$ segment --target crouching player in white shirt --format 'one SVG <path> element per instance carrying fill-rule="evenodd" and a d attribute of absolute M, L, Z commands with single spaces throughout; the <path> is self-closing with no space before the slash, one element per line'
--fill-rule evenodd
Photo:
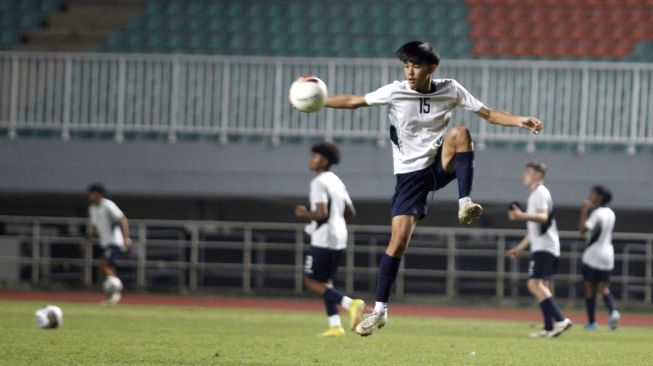
<path fill-rule="evenodd" d="M 87 241 L 93 237 L 98 236 L 100 246 L 102 250 L 102 257 L 99 262 L 100 269 L 105 278 L 103 285 L 103 289 L 107 293 L 108 299 L 106 303 L 113 305 L 117 304 L 121 298 L 121 293 L 123 286 L 121 280 L 117 277 L 116 262 L 118 255 L 122 252 L 126 252 L 131 246 L 132 242 L 129 236 L 129 224 L 127 218 L 114 202 L 104 197 L 106 194 L 106 190 L 104 186 L 96 183 L 89 186 L 88 193 L 88 197 L 90 204 L 89 209 L 90 231 L 87 236 Z"/>
<path fill-rule="evenodd" d="M 348 236 L 345 217 L 355 217 L 355 209 L 342 181 L 330 170 L 331 166 L 338 163 L 340 159 L 340 153 L 336 145 L 329 143 L 319 143 L 312 146 L 312 153 L 308 167 L 318 175 L 310 183 L 310 210 L 303 206 L 296 206 L 295 215 L 299 218 L 312 220 L 306 230 L 311 236 L 311 242 L 310 251 L 306 258 L 304 276 L 304 282 L 307 288 L 314 293 L 323 297 L 329 324 L 329 329 L 320 336 L 334 337 L 345 335 L 338 310 L 338 304 L 348 311 L 350 319 L 350 329 L 354 330 L 360 321 L 365 305 L 361 299 L 351 299 L 333 287 L 333 281 L 340 259 L 346 248 Z"/>
<path fill-rule="evenodd" d="M 615 213 L 608 205 L 612 198 L 611 191 L 601 185 L 593 187 L 587 200 L 583 202 L 580 209 L 579 226 L 579 232 L 583 234 L 587 233 L 587 245 L 582 258 L 586 307 L 588 319 L 585 329 L 590 330 L 597 330 L 597 325 L 595 319 L 595 304 L 597 294 L 602 294 L 604 302 L 610 313 L 609 328 L 613 330 L 617 328 L 620 315 L 616 308 L 614 299 L 609 289 L 609 279 L 614 266 L 614 251 L 612 243 L 612 234 L 615 223 Z M 588 213 L 593 206 L 592 211 L 588 219 Z"/>
<path fill-rule="evenodd" d="M 557 272 L 558 259 L 560 255 L 560 246 L 559 235 L 554 215 L 553 202 L 549 190 L 544 186 L 543 181 L 547 171 L 547 166 L 540 162 L 532 162 L 527 164 L 522 176 L 523 184 L 529 187 L 531 191 L 528 200 L 526 213 L 522 211 L 517 204 L 512 204 L 507 214 L 510 221 L 525 221 L 527 225 L 527 234 L 517 246 L 511 249 L 505 254 L 509 257 L 515 258 L 531 244 L 531 260 L 529 265 L 527 286 L 530 292 L 539 303 L 543 315 L 544 323 L 543 329 L 530 335 L 532 337 L 556 337 L 572 326 L 572 322 L 563 316 L 558 307 L 548 284 Z"/>

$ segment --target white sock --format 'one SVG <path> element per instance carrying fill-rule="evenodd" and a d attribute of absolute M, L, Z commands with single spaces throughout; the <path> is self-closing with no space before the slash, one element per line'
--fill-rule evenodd
<path fill-rule="evenodd" d="M 462 208 L 466 203 L 471 202 L 472 202 L 471 197 L 467 196 L 459 199 L 459 209 L 463 209 Z"/>
<path fill-rule="evenodd" d="M 384 302 L 377 302 L 379 301 L 375 302 L 374 313 L 376 313 L 380 315 L 382 314 L 386 314 L 387 312 L 387 310 L 388 304 Z"/>
<path fill-rule="evenodd" d="M 352 302 L 352 300 L 351 298 L 347 296 L 343 296 L 343 297 L 340 304 L 343 309 L 348 310 Z"/>
<path fill-rule="evenodd" d="M 329 327 L 340 327 L 341 325 L 341 319 L 339 315 L 337 314 L 328 317 Z"/>

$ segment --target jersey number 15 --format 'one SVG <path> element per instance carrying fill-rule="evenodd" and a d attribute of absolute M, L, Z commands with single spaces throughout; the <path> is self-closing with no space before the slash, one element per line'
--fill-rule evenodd
<path fill-rule="evenodd" d="M 429 113 L 430 111 L 430 109 L 429 98 L 419 98 L 420 103 L 420 107 L 419 112 L 422 113 Z"/>

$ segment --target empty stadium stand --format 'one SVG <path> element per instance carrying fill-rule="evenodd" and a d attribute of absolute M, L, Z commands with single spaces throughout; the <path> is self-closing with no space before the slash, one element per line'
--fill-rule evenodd
<path fill-rule="evenodd" d="M 0 49 L 9 49 L 19 51 L 78 51 L 85 52 L 92 51 L 105 43 L 108 35 L 126 25 L 130 19 L 142 12 L 148 0 L 6 0 L 0 0 L 2 36 L 0 40 Z"/>
<path fill-rule="evenodd" d="M 0 48 L 21 50 L 92 51 L 142 53 L 169 53 L 325 57 L 391 57 L 399 44 L 412 39 L 428 39 L 434 42 L 444 58 L 507 58 L 626 61 L 653 62 L 653 2 L 649 0 L 523 0 L 442 0 L 397 2 L 389 0 L 371 1 L 320 0 L 308 3 L 300 0 L 269 1 L 207 0 L 139 0 L 135 1 L 83 0 L 0 0 Z"/>
<path fill-rule="evenodd" d="M 244 2 L 238 1 L 169 0 L 165 1 L 150 1 L 144 13 L 132 19 L 125 28 L 111 35 L 102 50 L 113 52 L 175 52 L 179 53 L 330 57 L 391 57 L 397 46 L 407 40 L 428 38 L 434 40 L 445 57 L 458 58 L 469 58 L 472 45 L 467 36 L 469 29 L 466 19 L 467 9 L 464 3 L 456 0 L 438 1 L 425 6 L 414 6 L 417 2 L 407 4 L 388 1 L 317 1 L 308 3 L 301 1 L 280 1 L 270 2 L 258 0 Z"/>
<path fill-rule="evenodd" d="M 653 60 L 653 51 L 650 43 L 653 39 L 653 3 L 649 0 L 608 0 L 604 1 L 588 0 L 555 0 L 541 1 L 527 0 L 523 1 L 509 0 L 465 0 L 469 10 L 468 20 L 471 28 L 469 35 L 474 44 L 472 54 L 476 57 L 581 59 L 648 61 Z"/>

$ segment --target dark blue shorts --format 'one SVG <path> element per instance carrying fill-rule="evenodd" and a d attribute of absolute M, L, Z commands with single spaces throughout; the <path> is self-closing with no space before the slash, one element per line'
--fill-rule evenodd
<path fill-rule="evenodd" d="M 529 278 L 548 280 L 553 279 L 554 275 L 557 274 L 558 258 L 551 253 L 546 251 L 539 251 L 532 253 L 531 258 L 529 265 L 528 274 Z"/>
<path fill-rule="evenodd" d="M 340 257 L 344 250 L 335 250 L 311 246 L 309 253 L 306 257 L 304 272 L 305 276 L 320 282 L 327 282 L 333 279 L 339 264 Z"/>
<path fill-rule="evenodd" d="M 115 268 L 117 264 L 117 258 L 121 252 L 122 251 L 121 247 L 120 247 L 116 245 L 109 245 L 106 247 L 102 248 L 102 258 L 107 260 L 110 265 Z"/>
<path fill-rule="evenodd" d="M 584 281 L 595 284 L 601 282 L 609 282 L 612 270 L 602 270 L 596 269 L 585 264 L 583 264 L 583 275 Z"/>
<path fill-rule="evenodd" d="M 394 194 L 392 198 L 392 204 L 391 213 L 392 217 L 402 215 L 415 215 L 420 219 L 426 216 L 427 210 L 427 200 L 429 192 L 438 190 L 444 187 L 450 182 L 456 178 L 455 172 L 447 173 L 442 166 L 441 155 L 442 146 L 440 146 L 436 155 L 434 164 L 424 169 L 418 171 L 396 175 L 397 181 Z"/>

